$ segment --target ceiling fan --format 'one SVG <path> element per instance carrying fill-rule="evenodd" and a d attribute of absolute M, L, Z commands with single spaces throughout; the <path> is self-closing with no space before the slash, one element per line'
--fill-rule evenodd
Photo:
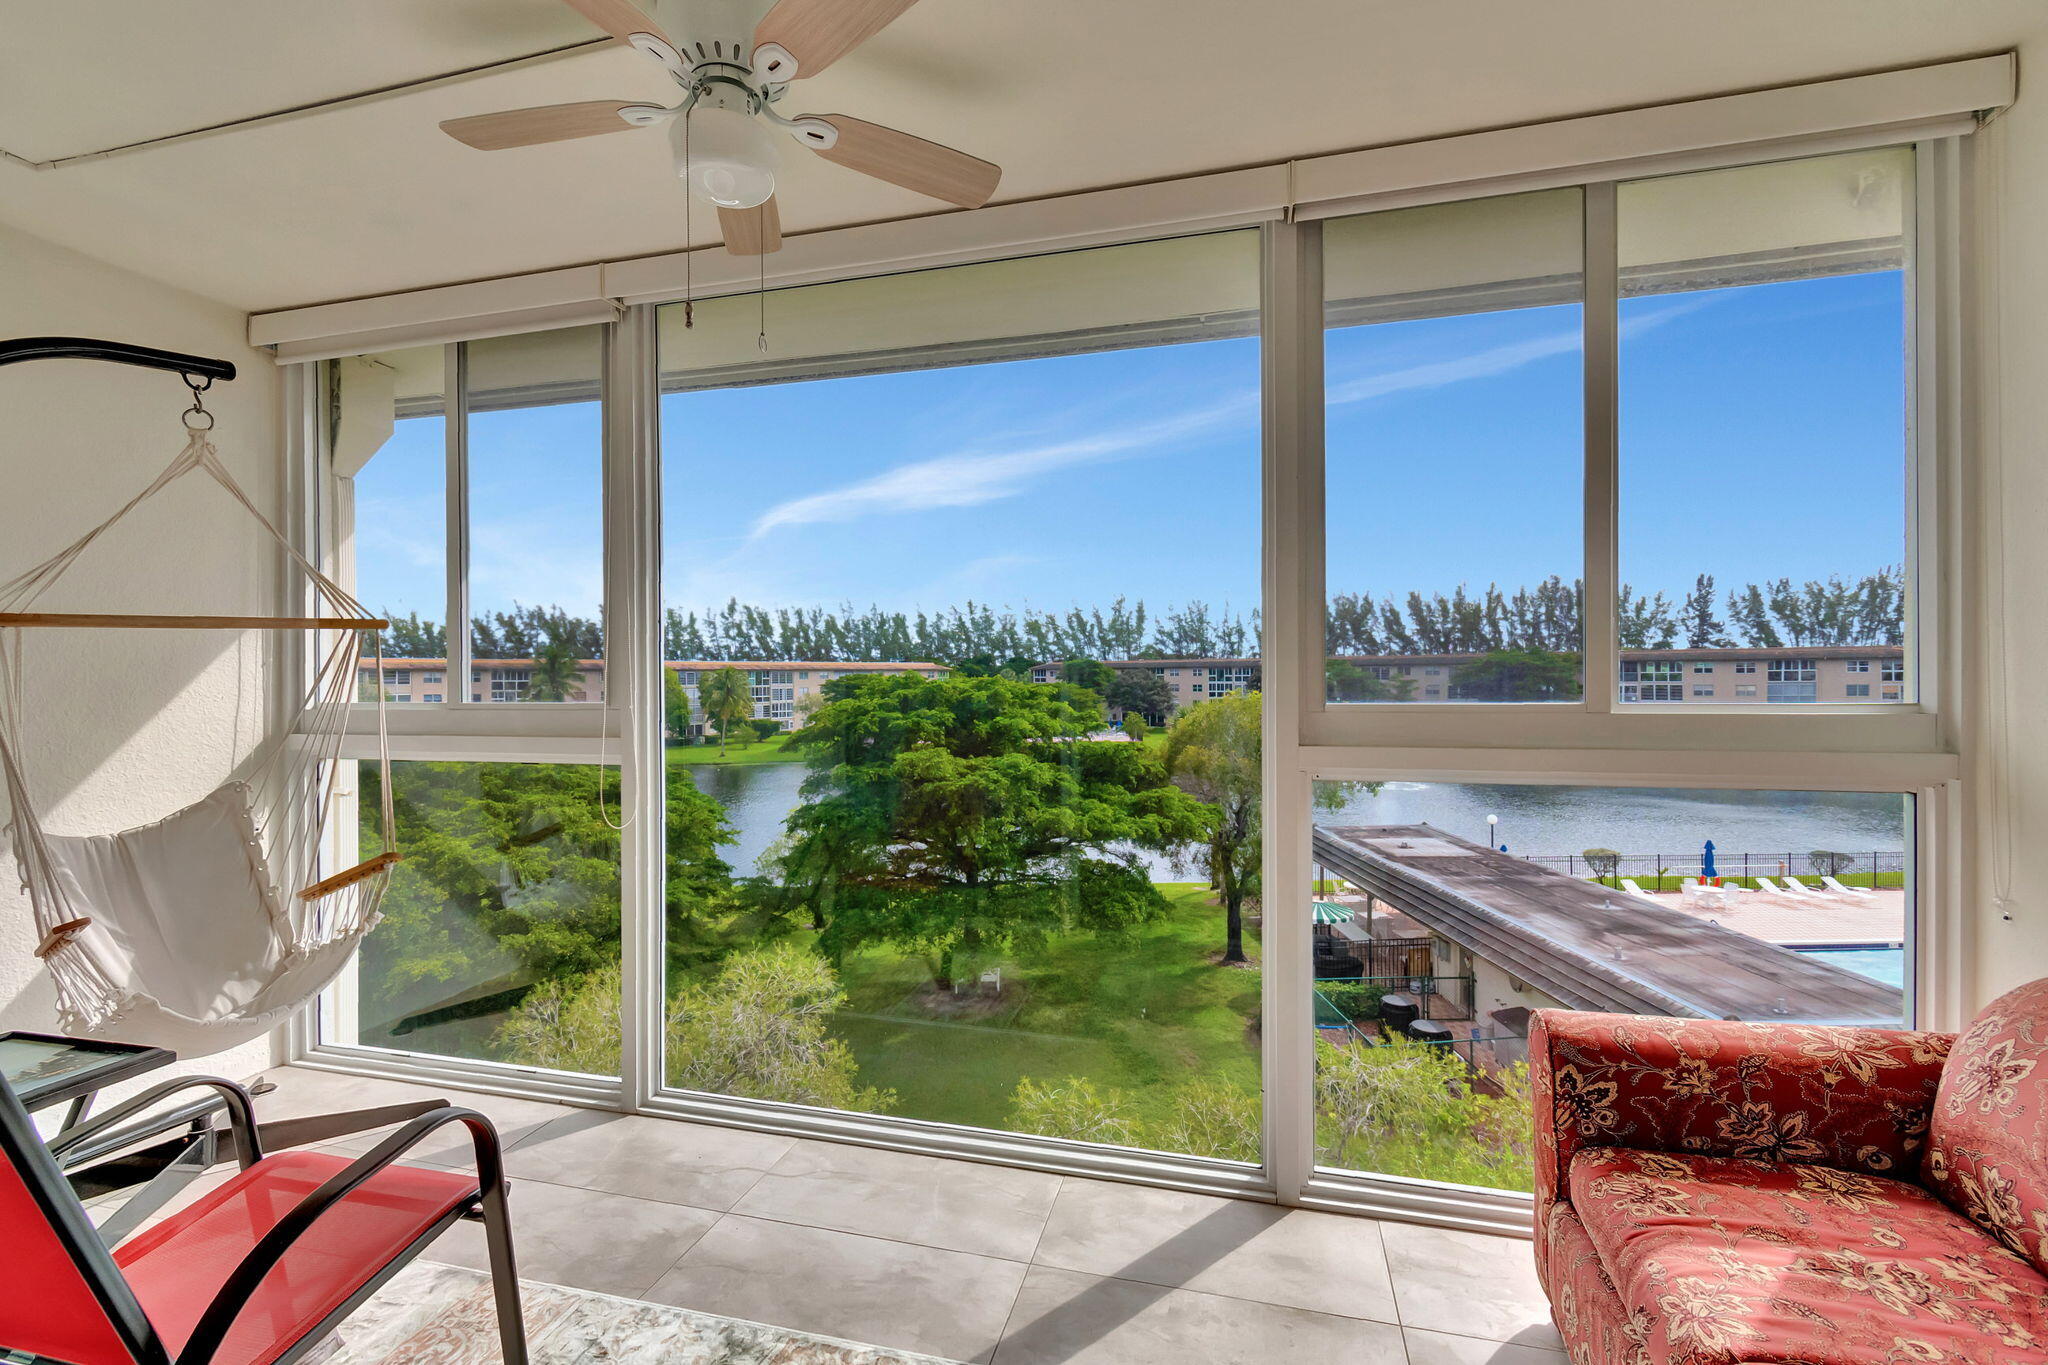
<path fill-rule="evenodd" d="M 782 239 L 774 191 L 779 158 L 773 131 L 778 128 L 826 160 L 962 207 L 979 207 L 993 195 L 1001 176 L 999 166 L 909 134 L 840 114 L 786 116 L 776 108 L 791 81 L 818 74 L 904 13 L 916 0 L 777 0 L 762 13 L 764 0 L 657 0 L 656 8 L 670 23 L 669 31 L 630 0 L 563 0 L 591 22 L 663 66 L 684 92 L 676 106 L 599 99 L 446 120 L 439 127 L 471 148 L 493 151 L 667 124 L 678 176 L 717 207 L 727 248 L 740 256 L 778 251 Z"/>

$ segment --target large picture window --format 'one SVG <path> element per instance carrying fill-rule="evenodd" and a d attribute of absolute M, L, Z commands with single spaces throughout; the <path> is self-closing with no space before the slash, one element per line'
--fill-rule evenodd
<path fill-rule="evenodd" d="M 1535 188 L 1287 221 L 857 278 L 710 275 L 712 296 L 624 308 L 619 321 L 331 361 L 308 396 L 322 455 L 321 553 L 389 627 L 361 682 L 344 789 L 375 819 L 375 756 L 390 745 L 401 864 L 382 925 L 321 1009 L 317 1043 L 336 1064 L 413 1068 L 624 1108 L 1370 1210 L 1515 1227 L 1530 1169 L 1523 1043 L 1532 1010 L 1559 1008 L 1782 1022 L 1949 1023 L 1958 977 L 1942 932 L 1958 895 L 1954 642 L 1939 590 L 1957 562 L 1932 327 L 1954 216 L 1929 193 L 1932 144 Z"/>
<path fill-rule="evenodd" d="M 665 676 L 669 705 L 666 1081 L 675 1087 L 1057 1138 L 1258 1162 L 1260 939 L 1255 925 L 1259 762 L 1257 340 L 1251 335 L 1257 238 L 1242 233 L 779 292 L 766 300 L 770 359 L 760 358 L 756 301 L 730 300 L 662 313 Z M 768 1020 L 776 1041 L 731 1065 L 713 1043 L 726 1010 Z M 677 865 L 677 844 L 701 842 L 719 861 Z M 743 478 L 729 463 L 735 440 L 752 443 Z"/>

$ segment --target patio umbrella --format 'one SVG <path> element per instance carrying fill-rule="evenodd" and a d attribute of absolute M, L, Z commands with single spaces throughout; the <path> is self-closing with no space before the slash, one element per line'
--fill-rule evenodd
<path fill-rule="evenodd" d="M 1709 880 L 1718 876 L 1714 859 L 1715 845 L 1712 840 L 1707 840 L 1704 845 L 1701 869 L 1701 876 L 1703 880 Z"/>
<path fill-rule="evenodd" d="M 1353 922 L 1353 913 L 1350 907 L 1334 903 L 1318 901 L 1312 903 L 1313 922 L 1318 925 L 1328 925 Z"/>

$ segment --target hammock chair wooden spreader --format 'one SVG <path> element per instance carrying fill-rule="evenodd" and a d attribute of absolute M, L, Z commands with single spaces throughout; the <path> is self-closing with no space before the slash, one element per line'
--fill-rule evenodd
<path fill-rule="evenodd" d="M 306 558 L 254 504 L 217 456 L 199 384 L 188 378 L 195 401 L 185 414 L 186 444 L 156 479 L 116 512 L 51 558 L 0 586 L 0 773 L 12 811 L 7 829 L 38 927 L 38 955 L 54 980 L 61 1023 L 67 1031 L 145 1041 L 189 1055 L 207 1055 L 268 1032 L 333 980 L 377 919 L 380 902 L 397 862 L 382 688 L 375 688 L 382 848 L 363 861 L 320 877 L 323 837 L 340 795 L 340 749 L 354 700 L 361 632 L 379 633 L 386 625 Z M 304 691 L 298 718 L 209 795 L 148 825 L 105 833 L 52 833 L 40 818 L 22 763 L 29 716 L 26 637 L 49 628 L 325 632 L 330 642 Z M 185 475 L 204 474 L 252 519 L 302 573 L 313 615 L 281 616 L 68 613 L 37 610 L 39 601 L 105 534 Z M 383 658 L 374 650 L 380 684 Z"/>

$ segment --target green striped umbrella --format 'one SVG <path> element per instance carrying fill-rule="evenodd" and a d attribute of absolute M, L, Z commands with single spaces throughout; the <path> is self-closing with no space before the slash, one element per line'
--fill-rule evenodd
<path fill-rule="evenodd" d="M 1319 925 L 1329 925 L 1353 922 L 1353 908 L 1344 905 L 1321 901 L 1312 902 L 1313 922 Z"/>

